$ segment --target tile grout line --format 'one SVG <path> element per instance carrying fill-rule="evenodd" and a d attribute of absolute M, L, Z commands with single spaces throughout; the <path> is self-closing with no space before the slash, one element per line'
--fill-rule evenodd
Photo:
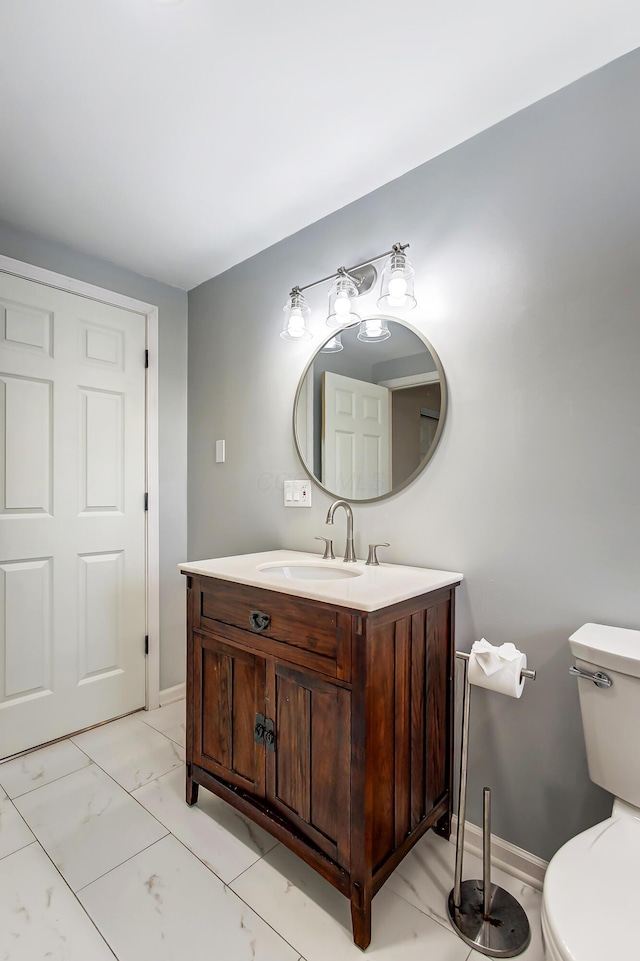
<path fill-rule="evenodd" d="M 139 805 L 141 809 L 155 820 L 165 829 L 167 833 L 164 837 L 169 835 L 175 839 L 182 847 L 198 861 L 218 879 L 224 887 L 227 887 L 242 901 L 239 895 L 230 887 L 239 877 L 256 864 L 270 852 L 265 852 L 265 854 L 259 854 L 255 860 L 236 876 L 227 882 L 216 873 L 210 865 L 206 863 L 203 859 L 199 857 L 197 853 L 192 850 L 188 845 L 175 835 L 167 825 L 158 817 L 150 812 L 135 795 L 135 792 L 142 789 L 148 785 L 152 784 L 158 781 L 162 778 L 174 772 L 178 768 L 173 768 L 168 771 L 161 774 L 142 785 L 139 785 L 130 791 L 118 782 L 117 782 L 115 778 L 97 764 L 92 757 L 76 745 L 74 745 L 88 757 L 90 761 L 94 764 L 116 783 L 120 787 Z M 164 732 L 157 731 L 157 733 L 162 734 L 169 741 L 173 743 L 178 743 L 173 741 L 164 734 Z M 145 850 L 149 847 L 158 842 L 156 841 L 141 850 Z M 269 850 L 273 850 L 279 843 L 277 840 L 274 846 Z M 133 855 L 121 863 L 126 863 L 126 860 L 129 860 L 137 855 Z M 114 870 L 121 865 L 116 865 L 110 870 Z M 185 765 L 186 761 L 181 761 L 181 765 Z M 100 877 L 102 877 L 111 872 L 106 872 Z M 89 886 L 87 884 L 83 887 Z M 153 726 L 149 725 L 147 726 L 151 727 Z M 157 729 L 153 728 L 151 729 L 155 730 Z M 162 840 L 163 838 L 157 839 Z M 227 830 L 223 828 L 223 830 Z M 243 903 L 247 903 L 243 901 Z"/>
<path fill-rule="evenodd" d="M 151 778 L 143 784 L 137 785 L 131 791 L 123 785 L 110 773 L 96 761 L 85 751 L 81 748 L 75 745 L 90 761 L 94 765 L 130 796 L 133 797 L 133 792 L 141 789 L 176 770 L 180 765 L 184 765 L 186 762 L 180 758 L 179 764 L 162 773 L 157 775 L 155 778 Z M 177 744 L 170 739 L 166 738 L 171 744 Z M 133 799 L 137 801 L 137 797 Z M 155 818 L 160 823 L 159 819 Z M 146 812 L 150 814 L 152 812 Z"/>
<path fill-rule="evenodd" d="M 24 850 L 24 848 L 31 846 L 34 843 L 39 843 L 34 835 L 32 840 L 27 842 L 14 850 L 11 851 L 4 855 L 0 856 L 0 862 L 11 856 L 19 851 Z"/>
<path fill-rule="evenodd" d="M 280 845 L 280 842 L 276 841 L 276 845 L 267 852 L 263 854 L 253 862 L 245 868 L 237 875 L 232 878 L 229 882 L 222 882 L 229 886 L 233 890 L 231 887 L 234 884 L 248 871 L 252 868 L 261 860 L 262 860 L 269 854 L 278 846 Z M 234 893 L 238 893 L 234 890 Z"/>
<path fill-rule="evenodd" d="M 140 808 L 150 817 L 164 829 L 166 833 L 160 838 L 148 845 L 144 848 L 127 858 L 104 873 L 94 880 L 98 880 L 100 878 L 105 876 L 113 870 L 125 863 L 133 857 L 157 843 L 159 841 L 170 835 L 201 863 L 224 885 L 226 886 L 226 882 L 215 873 L 210 866 L 203 861 L 185 844 L 171 832 L 168 826 L 152 813 L 135 797 L 134 792 L 146 787 L 148 784 L 152 784 L 176 770 L 177 770 L 177 767 L 172 768 L 168 771 L 162 773 L 141 785 L 137 785 L 133 790 L 129 790 L 117 781 L 115 777 L 106 770 L 92 758 L 90 754 L 82 748 L 77 745 L 69 738 L 68 739 L 69 743 L 73 743 L 77 750 L 78 750 L 89 760 L 90 764 L 69 773 L 37 787 L 32 789 L 19 797 L 23 797 L 28 794 L 45 787 L 51 784 L 77 773 L 82 770 L 84 770 L 89 766 L 93 765 L 107 777 L 119 788 L 127 794 L 131 799 L 135 801 Z M 38 844 L 42 844 L 41 843 L 32 830 L 29 825 L 16 808 L 17 812 L 33 835 Z M 94 881 L 91 881 L 77 890 L 82 890 Z M 167 741 L 172 743 L 177 743 L 168 738 L 163 734 Z M 181 760 L 179 764 L 184 766 L 185 762 Z M 259 860 L 265 855 L 261 855 L 255 860 Z M 164 732 L 156 732 L 161 734 Z"/>
<path fill-rule="evenodd" d="M 26 796 L 40 789 L 63 779 L 87 767 L 89 765 L 83 765 L 82 767 L 58 776 L 42 784 L 32 787 L 28 790 L 14 796 L 14 798 L 10 798 L 11 801 L 17 800 Z M 94 763 L 85 752 L 81 752 L 87 757 L 90 763 Z M 75 745 L 74 745 L 78 750 L 82 750 Z M 64 742 L 56 742 L 60 744 Z"/>
<path fill-rule="evenodd" d="M 21 820 L 32 835 L 33 841 L 30 841 L 18 848 L 14 851 L 7 855 L 0 856 L 0 861 L 14 853 L 27 847 L 34 843 L 39 843 L 34 833 L 21 813 L 13 803 L 13 800 L 6 794 L 6 799 L 11 805 L 11 806 Z"/>
<path fill-rule="evenodd" d="M 168 826 L 155 815 L 151 814 L 151 813 L 133 794 L 129 795 L 139 804 L 141 808 L 153 817 L 164 827 L 168 834 L 172 837 L 190 854 L 219 880 L 223 885 L 223 886 L 228 887 L 232 890 L 230 886 L 239 877 L 247 870 L 252 867 L 261 860 L 265 857 L 265 854 L 259 854 L 253 862 L 246 868 L 242 871 L 235 877 L 229 881 L 226 881 L 216 873 L 216 871 L 207 863 L 194 851 L 184 842 L 176 835 L 174 834 Z M 230 834 L 231 832 L 226 831 L 226 828 L 222 828 L 226 833 Z M 135 789 L 140 791 L 140 788 Z M 234 890 L 233 892 L 235 895 L 236 893 Z M 172 773 L 171 771 L 166 773 Z M 218 826 L 222 827 L 221 825 Z"/>
<path fill-rule="evenodd" d="M 108 942 L 87 911 L 75 892 L 61 873 L 56 865 L 40 841 L 36 838 L 35 842 L 42 851 L 53 867 L 56 873 L 67 888 L 71 894 L 74 900 L 80 907 L 83 913 L 85 914 L 91 925 L 105 944 L 108 950 L 117 961 L 120 961 Z"/>
<path fill-rule="evenodd" d="M 159 825 L 166 833 L 159 838 L 147 845 L 139 851 L 123 860 L 101 875 L 79 888 L 78 891 L 82 890 L 90 884 L 109 873 L 116 868 L 125 863 L 133 857 L 157 843 L 170 835 L 173 836 L 167 826 L 164 824 L 142 805 L 140 803 L 137 798 L 134 798 L 132 793 L 125 788 L 114 778 L 98 764 L 87 754 L 81 748 L 77 748 L 87 757 L 91 764 L 83 766 L 83 767 L 66 775 L 64 775 L 33 790 L 40 790 L 41 788 L 45 788 L 49 785 L 87 769 L 89 767 L 93 766 L 107 777 L 114 785 L 125 793 L 129 797 L 135 801 L 143 811 Z M 57 871 L 58 869 L 42 843 L 26 820 L 16 807 L 17 812 L 33 835 L 36 842 L 40 845 L 56 868 Z M 34 793 L 34 791 L 30 791 L 20 797 L 24 797 L 27 794 Z M 73 890 L 66 880 L 65 881 L 74 894 Z M 154 779 L 147 783 L 153 783 Z M 168 774 L 172 772 L 164 772 Z M 59 870 L 58 873 L 62 874 Z"/>
<path fill-rule="evenodd" d="M 276 929 L 273 924 L 261 915 L 258 910 L 245 901 L 230 885 L 225 884 L 224 886 L 250 911 L 272 930 L 282 942 L 290 947 L 294 952 L 299 953 L 298 949 L 289 941 L 285 938 L 283 934 Z M 259 862 L 254 862 L 253 866 Z"/>
<path fill-rule="evenodd" d="M 186 749 L 180 742 L 169 736 L 166 732 L 158 730 L 151 725 L 144 721 L 151 730 L 157 731 L 156 733 L 160 734 L 173 744 L 176 744 L 184 750 Z"/>
<path fill-rule="evenodd" d="M 166 833 L 141 849 L 123 860 L 96 878 L 77 889 L 78 891 L 82 890 L 90 884 L 109 873 L 116 868 L 130 860 L 138 854 L 162 840 L 171 834 L 168 828 L 157 819 L 149 812 L 144 809 L 143 810 L 161 826 Z M 35 833 L 26 820 L 23 818 L 27 826 L 33 835 L 36 842 L 40 845 L 47 855 L 58 872 L 64 878 L 61 871 L 57 867 L 53 859 L 44 846 L 43 842 L 40 839 Z M 65 878 L 65 882 L 73 892 L 74 894 L 76 893 L 69 883 Z M 117 782 L 113 781 L 116 785 Z M 71 773 L 77 773 L 76 771 Z M 46 788 L 46 785 L 42 786 Z M 116 786 L 120 787 L 122 786 L 118 785 Z"/>
<path fill-rule="evenodd" d="M 222 884 L 224 889 L 228 890 L 243 904 L 266 924 L 284 943 L 289 945 L 296 952 L 297 948 L 285 939 L 283 935 L 265 918 L 253 907 L 244 900 L 238 892 L 233 889 L 232 884 L 240 877 L 266 857 L 280 842 L 276 841 L 276 844 L 269 851 L 264 854 L 260 854 L 255 860 L 236 876 L 228 882 L 223 879 L 214 871 L 212 867 L 200 858 L 197 853 L 192 850 L 189 846 L 178 837 L 158 818 L 155 819 L 166 829 L 168 833 L 165 837 L 170 836 L 185 849 L 185 851 L 197 861 L 215 877 Z M 141 803 L 137 798 L 134 798 L 147 813 L 151 813 Z M 106 872 L 104 876 L 111 872 Z M 222 829 L 226 831 L 223 827 Z M 135 789 L 139 790 L 140 788 Z M 136 855 L 131 856 L 135 857 Z M 115 870 L 116 868 L 111 869 Z"/>
<path fill-rule="evenodd" d="M 457 937 L 457 936 L 450 923 L 441 918 L 429 913 L 429 912 L 422 907 L 420 907 L 395 889 L 389 888 L 390 891 L 406 903 L 421 913 L 426 917 L 438 923 L 442 927 Z M 468 956 L 464 961 L 468 961 Z"/>
<path fill-rule="evenodd" d="M 150 780 L 143 785 L 139 785 L 131 791 L 125 788 L 111 775 L 106 771 L 88 754 L 81 748 L 75 745 L 80 750 L 87 756 L 92 763 L 132 798 L 139 805 L 141 809 L 163 827 L 167 833 L 161 838 L 142 849 L 147 850 L 155 844 L 169 836 L 175 839 L 183 848 L 209 871 L 210 871 L 215 878 L 220 881 L 224 888 L 228 888 L 236 897 L 266 923 L 284 942 L 288 944 L 281 934 L 264 918 L 253 908 L 244 901 L 240 896 L 231 886 L 239 877 L 265 857 L 265 854 L 260 854 L 252 863 L 229 882 L 224 881 L 213 869 L 210 865 L 206 863 L 190 848 L 179 838 L 174 834 L 166 824 L 148 810 L 135 796 L 134 792 L 140 790 L 150 784 L 158 781 L 162 778 L 172 773 L 178 768 L 174 768 L 169 771 L 159 775 L 155 778 Z M 140 851 L 136 854 L 132 855 L 100 876 L 103 877 L 115 870 L 123 864 L 135 857 L 143 851 Z M 92 881 L 77 890 L 82 890 L 95 881 Z M 272 850 L 280 843 L 276 841 L 276 844 L 269 850 Z M 290 945 L 294 951 L 296 946 Z M 181 766 L 187 762 L 181 761 Z M 98 878 L 93 880 L 100 880 Z"/>
<path fill-rule="evenodd" d="M 168 830 L 167 833 L 144 847 L 140 850 L 129 856 L 114 866 L 97 877 L 88 882 L 76 890 L 76 895 L 98 881 L 104 878 L 139 855 L 153 847 L 170 836 L 173 836 Z"/>
<path fill-rule="evenodd" d="M 260 858 L 242 872 L 231 882 L 227 883 L 223 882 L 224 886 L 243 904 L 266 924 L 284 943 L 288 945 L 296 952 L 298 951 L 294 944 L 287 940 L 282 933 L 277 930 L 272 923 L 262 916 L 256 908 L 251 905 L 236 891 L 231 886 L 232 884 L 267 856 L 263 854 Z M 304 961 L 302 955 L 300 955 L 298 961 Z M 277 846 L 281 843 L 277 841 Z M 275 847 L 270 850 L 275 850 Z"/>
<path fill-rule="evenodd" d="M 297 952 L 299 950 L 292 944 L 265 918 L 253 907 L 240 896 L 231 886 L 231 884 L 224 881 L 214 872 L 210 866 L 206 864 L 179 838 L 166 828 L 166 825 L 162 825 L 167 830 L 167 834 L 148 845 L 140 851 L 139 851 L 104 873 L 97 878 L 78 889 L 78 892 L 86 889 L 92 884 L 105 877 L 117 870 L 123 865 L 137 857 L 140 854 L 163 841 L 168 837 L 172 838 L 191 856 L 213 875 L 222 885 L 224 889 L 230 891 L 238 900 L 242 904 L 271 929 L 283 943 L 287 944 L 293 951 Z M 252 867 L 266 856 L 262 855 L 248 867 Z M 148 810 L 141 805 L 145 811 Z M 245 874 L 244 870 L 241 874 Z"/>
<path fill-rule="evenodd" d="M 281 941 L 289 946 L 293 951 L 297 951 L 298 949 L 284 938 L 284 936 L 265 918 L 254 908 L 243 899 L 231 886 L 235 881 L 265 857 L 269 852 L 260 855 L 252 863 L 229 882 L 224 881 L 212 868 L 209 864 L 205 863 L 201 858 L 168 828 L 159 818 L 155 818 L 155 815 L 150 815 L 153 817 L 166 829 L 168 833 L 165 837 L 170 836 L 178 843 L 180 844 L 182 848 L 205 868 L 222 884 L 224 889 L 229 891 L 249 910 L 263 921 L 277 936 Z M 140 806 L 145 811 L 149 814 L 151 814 L 134 795 L 134 792 L 127 792 Z M 170 771 L 158 776 L 158 777 L 147 782 L 150 784 L 171 773 L 175 768 Z M 146 784 L 133 789 L 136 791 L 146 786 Z M 272 850 L 281 842 L 277 842 L 271 850 Z M 103 877 L 110 872 L 106 872 L 102 877 Z M 163 734 L 168 740 L 172 740 L 169 738 Z M 187 763 L 183 761 L 182 764 Z M 163 838 L 158 840 L 165 840 Z M 114 868 L 110 870 L 117 870 Z M 152 844 L 147 847 L 153 846 Z M 130 858 L 126 860 L 132 860 Z M 136 855 L 131 856 L 135 857 Z"/>

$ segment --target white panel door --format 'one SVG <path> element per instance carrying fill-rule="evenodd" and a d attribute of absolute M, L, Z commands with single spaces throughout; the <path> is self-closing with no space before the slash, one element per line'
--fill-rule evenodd
<path fill-rule="evenodd" d="M 391 490 L 390 389 L 327 371 L 323 373 L 322 483 L 331 492 L 346 498 L 365 499 L 379 496 Z"/>
<path fill-rule="evenodd" d="M 142 315 L 0 272 L 0 758 L 144 706 L 146 597 L 145 568 L 145 319 Z"/>

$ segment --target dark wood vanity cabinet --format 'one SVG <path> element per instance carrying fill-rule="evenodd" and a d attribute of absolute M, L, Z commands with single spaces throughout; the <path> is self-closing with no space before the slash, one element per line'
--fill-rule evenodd
<path fill-rule="evenodd" d="M 431 826 L 448 838 L 451 815 L 454 585 L 372 612 L 358 611 L 200 575 L 188 574 L 187 751 L 187 803 L 196 803 L 199 784 L 224 798 L 301 856 L 351 900 L 354 943 L 365 949 L 370 941 L 372 898 L 412 846 Z"/>

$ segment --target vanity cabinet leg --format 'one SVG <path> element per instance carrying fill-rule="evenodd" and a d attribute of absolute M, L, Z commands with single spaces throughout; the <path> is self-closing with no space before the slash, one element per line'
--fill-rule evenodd
<path fill-rule="evenodd" d="M 451 830 L 451 815 L 449 811 L 446 814 L 442 816 L 438 822 L 434 826 L 433 830 L 439 835 L 447 840 L 450 840 Z"/>
<path fill-rule="evenodd" d="M 192 780 L 191 774 L 190 765 L 187 765 L 186 786 L 186 803 L 191 806 L 195 804 L 198 799 L 199 785 Z"/>
<path fill-rule="evenodd" d="M 363 892 L 359 885 L 356 884 L 352 893 L 351 902 L 351 909 L 353 940 L 356 945 L 364 951 L 369 945 L 371 940 L 371 897 Z"/>

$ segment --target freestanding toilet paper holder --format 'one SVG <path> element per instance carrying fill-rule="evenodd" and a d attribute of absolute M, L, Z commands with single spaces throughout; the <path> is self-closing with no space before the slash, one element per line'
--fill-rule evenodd
<path fill-rule="evenodd" d="M 518 901 L 508 892 L 491 882 L 491 790 L 485 786 L 483 793 L 483 879 L 462 881 L 462 876 L 466 805 L 470 706 L 469 653 L 455 652 L 464 665 L 462 738 L 461 745 L 459 794 L 454 887 L 448 897 L 448 911 L 452 926 L 461 939 L 484 955 L 499 958 L 513 957 L 523 952 L 530 942 L 530 927 L 526 913 Z M 535 680 L 537 671 L 522 669 L 521 678 Z"/>

